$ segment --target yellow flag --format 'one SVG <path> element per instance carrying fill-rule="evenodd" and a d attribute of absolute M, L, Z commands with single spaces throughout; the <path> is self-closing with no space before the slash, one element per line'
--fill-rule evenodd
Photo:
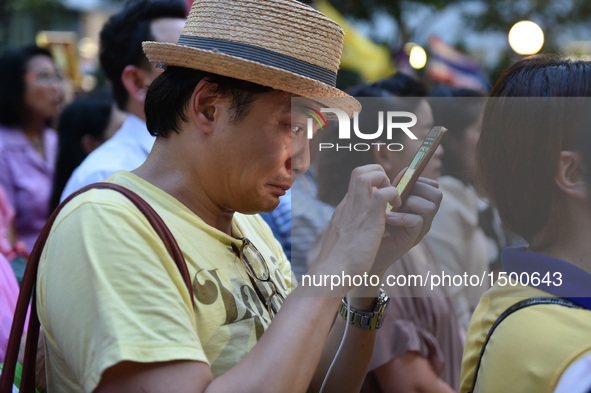
<path fill-rule="evenodd" d="M 345 33 L 340 68 L 358 72 L 366 82 L 372 82 L 391 75 L 395 72 L 395 68 L 391 58 L 389 48 L 376 44 L 362 34 L 356 29 L 326 0 L 320 0 L 315 2 L 316 9 L 321 12 L 341 26 Z"/>

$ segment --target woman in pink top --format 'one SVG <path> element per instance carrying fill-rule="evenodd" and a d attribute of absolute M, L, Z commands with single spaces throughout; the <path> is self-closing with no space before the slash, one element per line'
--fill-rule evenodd
<path fill-rule="evenodd" d="M 3 190 L 0 186 L 0 362 L 4 362 L 5 353 L 12 322 L 12 318 L 14 313 L 19 291 L 18 283 L 7 259 L 15 256 L 15 249 L 9 236 L 14 210 L 7 200 Z"/>
<path fill-rule="evenodd" d="M 62 98 L 61 82 L 50 52 L 39 47 L 27 47 L 6 52 L 0 59 L 0 186 L 4 189 L 9 202 L 16 210 L 14 223 L 17 238 L 23 241 L 30 251 L 49 214 L 49 201 L 54 173 L 57 147 L 57 135 L 55 131 L 47 127 L 48 122 L 57 115 Z"/>

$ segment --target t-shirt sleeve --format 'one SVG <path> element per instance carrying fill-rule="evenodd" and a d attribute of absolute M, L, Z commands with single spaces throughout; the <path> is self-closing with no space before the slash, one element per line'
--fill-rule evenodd
<path fill-rule="evenodd" d="M 377 334 L 376 342 L 369 372 L 408 352 L 415 352 L 427 359 L 434 365 L 436 369 L 441 369 L 444 362 L 444 355 L 441 347 L 438 342 L 436 337 L 426 328 L 416 321 L 405 317 L 399 316 L 407 314 L 405 302 L 413 302 L 414 298 L 401 298 L 391 297 L 390 302 L 385 319 Z"/>
<path fill-rule="evenodd" d="M 189 293 L 176 266 L 161 241 L 144 216 L 124 196 L 119 195 L 106 202 L 91 202 L 94 193 L 115 191 L 91 190 L 84 202 L 72 201 L 58 217 L 43 254 L 38 275 L 38 305 L 40 318 L 47 337 L 55 347 L 75 379 L 88 391 L 93 391 L 105 370 L 122 361 L 145 362 L 158 362 L 184 359 L 209 363 L 196 332 L 195 316 Z"/>

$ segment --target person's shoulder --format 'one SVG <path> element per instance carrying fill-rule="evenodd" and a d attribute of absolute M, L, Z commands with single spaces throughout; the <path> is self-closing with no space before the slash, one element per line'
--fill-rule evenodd
<path fill-rule="evenodd" d="M 591 335 L 587 340 L 588 333 L 591 329 L 591 311 L 584 309 L 573 308 L 558 304 L 536 304 L 517 308 L 506 316 L 498 325 L 494 333 L 496 341 L 506 343 L 502 347 L 509 348 L 518 342 L 514 341 L 519 337 L 518 341 L 520 346 L 528 346 L 536 348 L 547 342 L 547 337 L 552 337 L 560 342 L 563 340 L 570 341 L 584 338 L 591 346 Z M 499 317 L 509 309 L 523 301 L 538 298 L 546 298 L 550 295 L 543 290 L 529 286 L 525 286 L 507 281 L 507 285 L 500 285 L 504 280 L 497 279 L 495 285 L 484 294 L 472 318 L 471 325 L 478 325 L 484 331 L 488 332 Z"/>
<path fill-rule="evenodd" d="M 478 224 L 478 204 L 479 198 L 472 186 L 467 185 L 458 179 L 448 176 L 444 176 L 439 179 L 439 187 L 443 195 L 443 198 L 438 212 L 434 220 L 434 228 L 441 226 L 444 228 L 449 228 L 452 222 L 456 223 L 470 229 Z"/>
<path fill-rule="evenodd" d="M 25 147 L 28 143 L 23 133 L 17 128 L 13 128 L 0 126 L 0 150 L 9 150 L 13 148 L 21 149 Z"/>
<path fill-rule="evenodd" d="M 45 138 L 49 138 L 52 140 L 57 140 L 58 138 L 58 133 L 55 129 L 48 127 L 44 129 L 43 132 Z"/>
<path fill-rule="evenodd" d="M 121 147 L 126 143 L 124 139 L 118 131 L 115 135 L 89 154 L 81 165 L 95 165 L 97 164 L 107 166 L 124 162 L 127 158 L 122 153 Z M 104 162 L 101 161 L 109 158 L 112 161 Z"/>
<path fill-rule="evenodd" d="M 133 114 L 127 114 L 125 120 L 120 128 L 116 131 L 115 135 L 106 142 L 102 146 L 106 145 L 108 149 L 123 149 L 132 154 L 138 151 L 150 150 L 156 138 L 150 134 L 144 121 Z"/>
<path fill-rule="evenodd" d="M 59 226 L 61 222 L 72 220 L 82 223 L 87 221 L 93 225 L 101 225 L 100 223 L 108 223 L 116 226 L 116 223 L 128 223 L 133 220 L 145 221 L 143 216 L 135 213 L 137 209 L 132 201 L 123 194 L 115 190 L 102 188 L 92 188 L 78 195 L 69 201 L 63 208 L 56 219 L 55 225 Z M 134 180 L 133 176 L 127 176 L 127 172 L 121 171 L 106 179 L 109 182 L 120 185 L 137 194 L 143 194 L 141 185 L 134 185 Z M 145 199 L 145 195 L 140 196 Z"/>
<path fill-rule="evenodd" d="M 73 172 L 64 189 L 62 196 L 62 200 L 73 192 L 82 187 L 95 182 L 102 181 L 119 170 L 132 170 L 137 168 L 144 161 L 140 159 L 132 159 L 129 154 L 126 154 L 126 149 L 121 146 L 113 137 L 88 155 L 78 167 Z"/>
<path fill-rule="evenodd" d="M 536 375 L 537 377 L 518 391 L 539 391 L 535 386 L 553 387 L 571 359 L 578 356 L 581 352 L 591 350 L 591 337 L 588 333 L 591 329 L 591 314 L 589 310 L 571 308 L 555 304 L 544 304 L 522 308 L 514 312 L 500 323 L 494 331 L 484 353 L 490 358 L 488 364 L 499 364 L 509 356 L 514 360 L 503 366 L 497 365 L 494 369 L 500 368 L 495 374 L 491 375 L 492 380 L 501 375 Z M 519 347 L 519 351 L 514 350 Z"/>
<path fill-rule="evenodd" d="M 467 203 L 474 204 L 479 199 L 473 187 L 452 176 L 443 176 L 438 179 L 440 189 L 448 200 L 452 199 L 460 203 Z"/>
<path fill-rule="evenodd" d="M 116 140 L 110 139 L 89 154 L 78 167 L 79 176 L 84 173 L 89 175 L 95 172 L 102 172 L 106 171 L 110 174 L 119 169 L 126 169 L 124 168 L 120 168 L 121 163 L 125 161 L 125 158 L 121 151 L 117 148 L 117 144 Z M 111 168 L 115 168 L 115 170 L 111 170 Z"/>
<path fill-rule="evenodd" d="M 145 144 L 153 145 L 154 138 L 148 131 L 145 123 L 135 116 L 128 114 L 123 124 L 110 139 L 101 145 L 90 154 L 85 161 L 94 164 L 101 164 L 100 160 L 110 159 L 110 162 L 102 162 L 102 165 L 123 165 L 134 158 L 134 154 L 137 149 Z M 122 167 L 121 169 L 130 170 L 135 168 Z"/>
<path fill-rule="evenodd" d="M 520 286 L 502 286 L 496 285 L 484 294 L 472 317 L 466 343 L 462 368 L 462 392 L 471 383 L 477 362 L 481 355 L 482 347 L 486 343 L 482 359 L 482 366 L 478 375 L 478 386 L 483 389 L 487 387 L 496 391 L 545 391 L 554 386 L 566 365 L 582 351 L 591 350 L 591 337 L 588 333 L 591 329 L 591 312 L 555 304 L 541 304 L 520 308 L 506 316 L 491 333 L 491 329 L 501 314 L 521 301 L 537 297 L 547 297 L 548 293 L 532 287 Z M 530 379 L 518 379 L 524 375 L 532 375 Z M 491 339 L 487 343 L 486 338 L 490 333 Z M 518 385 L 511 384 L 518 380 Z M 512 362 L 506 362 L 510 357 Z"/>
<path fill-rule="evenodd" d="M 62 201 L 68 196 L 80 188 L 96 182 L 102 181 L 119 169 L 117 164 L 112 161 L 103 159 L 100 154 L 92 155 L 97 151 L 95 150 L 73 171 L 65 186 L 61 196 Z"/>
<path fill-rule="evenodd" d="M 121 202 L 129 200 L 123 194 L 115 190 L 96 187 L 98 188 L 92 188 L 80 194 L 72 199 L 66 206 L 79 206 L 85 204 L 121 205 Z M 137 193 L 136 187 L 130 187 L 130 183 L 133 180 L 121 180 L 124 176 L 125 171 L 120 171 L 105 179 L 108 182 L 123 186 Z M 127 205 L 129 204 L 125 203 L 123 204 Z"/>

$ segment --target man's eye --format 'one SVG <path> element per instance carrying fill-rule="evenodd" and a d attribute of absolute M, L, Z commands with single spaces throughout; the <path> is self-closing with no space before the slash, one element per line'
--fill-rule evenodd
<path fill-rule="evenodd" d="M 292 134 L 294 134 L 296 136 L 304 132 L 304 128 L 300 126 L 292 126 L 291 130 Z"/>

